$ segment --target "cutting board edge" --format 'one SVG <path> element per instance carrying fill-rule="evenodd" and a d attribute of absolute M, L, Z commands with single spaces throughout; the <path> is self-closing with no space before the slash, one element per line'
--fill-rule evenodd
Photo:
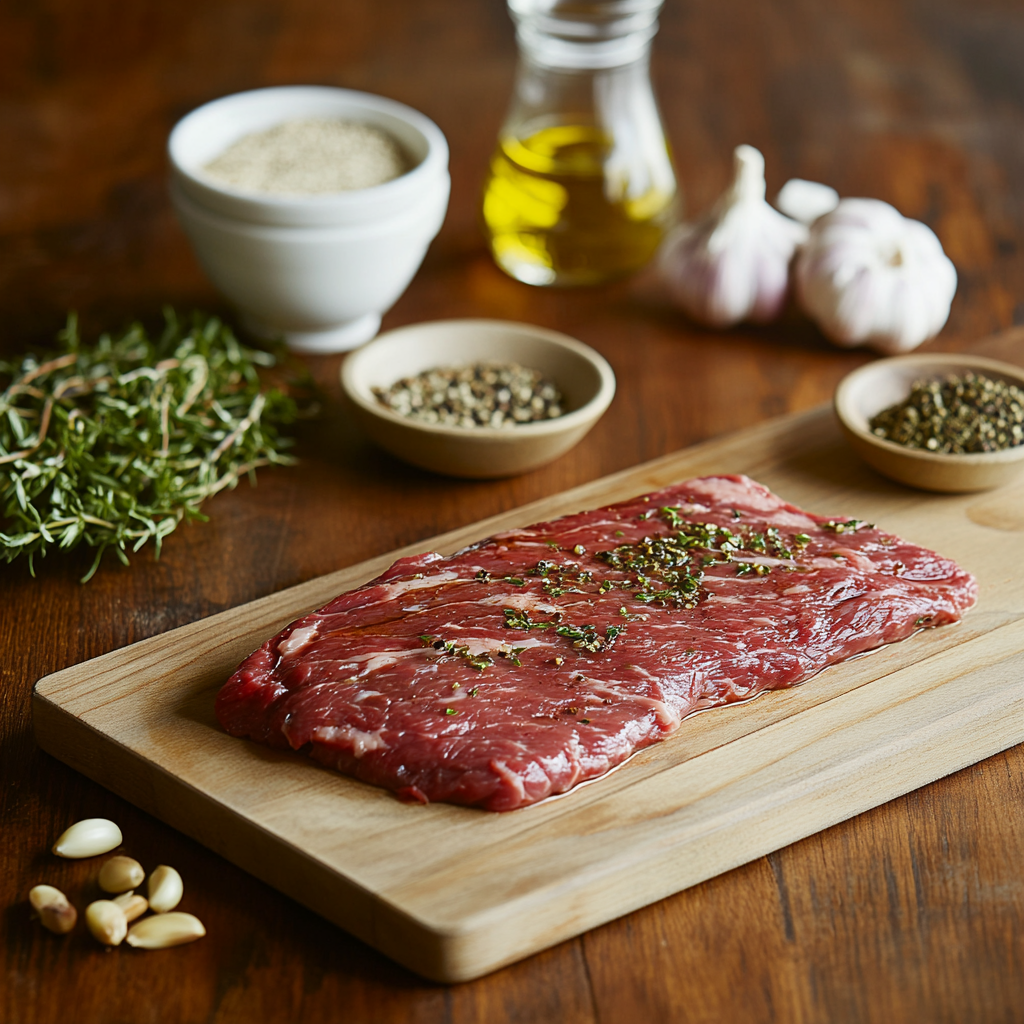
<path fill-rule="evenodd" d="M 750 829 L 748 819 L 736 820 L 716 833 L 672 845 L 642 865 L 661 880 L 655 887 L 629 892 L 598 910 L 586 909 L 585 900 L 578 896 L 570 914 L 559 900 L 558 923 L 543 922 L 527 900 L 519 914 L 504 918 L 503 934 L 521 934 L 520 943 L 480 956 L 491 945 L 494 929 L 484 917 L 467 927 L 439 927 L 416 918 L 243 815 L 87 723 L 37 691 L 33 693 L 35 735 L 41 748 L 147 812 L 161 819 L 418 974 L 446 984 L 471 980 L 768 854 L 1024 741 L 1024 715 L 1018 728 L 986 726 L 992 735 L 965 755 L 956 743 L 943 744 L 939 758 L 922 763 L 916 748 L 909 748 L 895 760 L 890 784 L 844 806 L 839 814 L 823 792 L 811 794 L 817 812 L 809 816 L 803 806 L 809 796 L 787 800 L 782 811 L 774 810 L 762 828 Z M 107 752 L 102 765 L 70 752 L 90 749 L 100 736 Z M 92 742 L 65 745 L 60 742 L 77 732 Z M 680 872 L 678 862 L 684 853 L 688 864 L 701 864 L 696 870 Z M 708 855 L 694 857 L 706 846 L 718 851 L 714 865 Z M 860 776 L 849 774 L 844 785 L 856 790 Z M 872 780 L 873 765 L 863 766 L 864 781 Z M 722 859 L 723 836 L 733 855 Z M 134 763 L 148 769 L 142 773 L 128 770 Z M 629 878 L 617 871 L 620 888 Z M 222 828 L 225 813 L 234 827 Z M 885 686 L 885 678 L 866 685 Z M 956 688 L 959 679 L 945 685 Z"/>

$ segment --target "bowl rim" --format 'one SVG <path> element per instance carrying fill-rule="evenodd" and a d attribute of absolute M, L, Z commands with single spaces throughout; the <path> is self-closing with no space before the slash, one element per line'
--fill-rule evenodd
<path fill-rule="evenodd" d="M 977 369 L 1013 382 L 1016 386 L 1024 388 L 1024 368 L 998 360 L 966 353 L 916 353 L 871 361 L 845 375 L 834 390 L 833 409 L 843 428 L 858 439 L 883 451 L 924 463 L 936 465 L 970 467 L 1017 461 L 1024 458 L 1024 445 L 988 452 L 964 453 L 939 453 L 911 447 L 878 437 L 851 418 L 853 411 L 850 406 L 853 387 L 865 378 L 884 373 L 895 366 L 922 366 L 922 375 L 928 374 L 924 367 L 935 366 L 936 372 Z"/>
<path fill-rule="evenodd" d="M 457 438 L 475 442 L 524 440 L 571 430 L 600 417 L 607 409 L 616 393 L 616 378 L 611 366 L 600 353 L 577 339 L 558 331 L 519 321 L 485 318 L 452 318 L 418 322 L 384 332 L 346 357 L 340 371 L 341 383 L 346 396 L 365 412 L 396 426 L 447 439 Z M 422 423 L 388 409 L 354 383 L 355 369 L 361 357 L 371 349 L 399 336 L 416 333 L 422 329 L 457 325 L 461 328 L 503 329 L 517 329 L 547 343 L 571 352 L 590 364 L 598 372 L 599 382 L 597 390 L 583 405 L 554 419 L 526 423 L 507 428 L 481 427 L 470 428 L 450 425 Z"/>
<path fill-rule="evenodd" d="M 193 109 L 176 122 L 168 137 L 167 152 L 173 171 L 200 191 L 218 194 L 235 203 L 277 212 L 321 212 L 357 208 L 369 200 L 387 202 L 410 188 L 415 189 L 420 179 L 443 172 L 447 167 L 449 156 L 447 141 L 441 130 L 430 118 L 406 104 L 377 94 L 331 86 L 287 85 L 248 90 L 216 98 Z M 194 171 L 182 152 L 188 132 L 205 117 L 234 105 L 255 104 L 262 100 L 272 102 L 282 97 L 293 97 L 299 107 L 307 99 L 320 98 L 343 100 L 367 112 L 389 114 L 420 133 L 426 144 L 426 155 L 414 166 L 396 178 L 367 188 L 309 194 L 267 193 L 239 189 Z M 290 117 L 284 116 L 273 124 L 285 123 Z M 296 110 L 295 116 L 302 117 L 301 110 Z"/>
<path fill-rule="evenodd" d="M 443 201 L 442 216 L 446 212 L 451 189 L 445 184 L 427 186 L 437 190 L 432 196 L 426 196 L 434 203 L 422 202 L 416 206 L 398 207 L 387 217 L 354 222 L 339 222 L 328 220 L 319 224 L 297 223 L 263 222 L 241 218 L 203 204 L 181 186 L 180 182 L 170 181 L 169 192 L 172 204 L 178 212 L 218 228 L 267 240 L 291 241 L 301 238 L 317 241 L 328 241 L 335 238 L 353 239 L 362 236 L 370 240 L 384 231 L 399 232 L 418 226 L 420 221 L 431 221 L 437 214 L 437 209 Z M 426 187 L 421 194 L 421 198 L 427 191 Z"/>

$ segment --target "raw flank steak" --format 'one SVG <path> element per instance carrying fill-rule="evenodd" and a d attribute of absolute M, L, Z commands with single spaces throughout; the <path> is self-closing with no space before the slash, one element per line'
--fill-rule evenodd
<path fill-rule="evenodd" d="M 762 691 L 793 686 L 829 665 L 908 636 L 923 627 L 954 623 L 976 599 L 976 580 L 950 560 L 857 520 L 826 518 L 795 508 L 747 477 L 720 476 L 695 479 L 615 505 L 499 534 L 446 558 L 431 553 L 399 560 L 381 576 L 291 624 L 246 659 L 217 695 L 216 715 L 227 732 L 277 747 L 303 749 L 325 765 L 415 801 L 442 801 L 504 811 L 525 806 L 601 775 L 643 747 L 670 734 L 693 711 L 744 700 Z"/>

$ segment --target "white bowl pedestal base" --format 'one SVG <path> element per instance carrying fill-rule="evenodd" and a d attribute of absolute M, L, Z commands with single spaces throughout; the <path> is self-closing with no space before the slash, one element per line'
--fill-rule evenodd
<path fill-rule="evenodd" d="M 380 330 L 381 314 L 369 313 L 358 318 L 324 330 L 304 331 L 279 328 L 243 313 L 243 324 L 256 336 L 267 339 L 284 338 L 289 348 L 297 352 L 315 354 L 328 354 L 351 350 L 374 338 Z"/>

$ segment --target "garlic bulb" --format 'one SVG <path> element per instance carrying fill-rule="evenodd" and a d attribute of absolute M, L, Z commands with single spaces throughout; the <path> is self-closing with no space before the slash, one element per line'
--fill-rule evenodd
<path fill-rule="evenodd" d="M 868 345 L 886 354 L 906 352 L 937 333 L 947 320 L 957 281 L 956 271 L 935 234 L 924 224 L 904 217 L 888 203 L 871 199 L 844 199 L 835 210 L 816 221 L 796 263 L 797 292 L 802 307 L 830 339 L 843 346 Z"/>
<path fill-rule="evenodd" d="M 803 179 L 795 178 L 787 181 L 776 197 L 775 204 L 785 215 L 808 226 L 820 217 L 834 210 L 839 202 L 839 193 L 828 185 Z"/>
<path fill-rule="evenodd" d="M 696 321 L 715 327 L 727 327 L 747 319 L 765 323 L 778 315 L 785 301 L 788 285 L 789 265 L 797 246 L 807 238 L 807 228 L 777 212 L 765 200 L 764 157 L 752 146 L 742 145 L 735 149 L 735 178 L 705 221 L 679 228 L 668 237 L 661 258 L 661 271 L 676 303 Z"/>

